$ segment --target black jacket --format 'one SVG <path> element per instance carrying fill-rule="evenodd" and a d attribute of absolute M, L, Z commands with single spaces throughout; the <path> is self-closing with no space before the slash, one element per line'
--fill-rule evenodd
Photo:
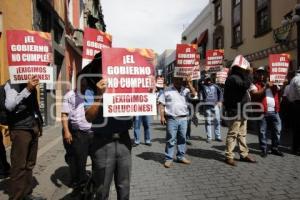
<path fill-rule="evenodd" d="M 235 73 L 230 75 L 227 79 L 225 83 L 224 94 L 224 105 L 226 110 L 229 111 L 237 111 L 238 107 L 240 107 L 240 109 L 243 109 L 243 105 L 251 100 L 248 91 L 250 87 L 252 81 L 251 77 L 240 73 Z"/>

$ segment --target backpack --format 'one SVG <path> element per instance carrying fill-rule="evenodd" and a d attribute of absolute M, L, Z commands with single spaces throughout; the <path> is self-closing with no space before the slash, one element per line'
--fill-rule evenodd
<path fill-rule="evenodd" d="M 6 95 L 5 90 L 4 88 L 5 84 L 1 85 L 0 86 L 0 124 L 4 125 L 8 125 L 8 114 L 7 110 L 5 106 L 5 101 Z"/>

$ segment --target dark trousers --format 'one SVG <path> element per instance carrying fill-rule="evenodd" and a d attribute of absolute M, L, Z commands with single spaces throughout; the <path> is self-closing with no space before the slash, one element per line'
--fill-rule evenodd
<path fill-rule="evenodd" d="M 76 184 L 73 186 L 80 186 L 80 184 L 85 183 L 88 177 L 87 178 L 86 168 L 87 158 L 90 154 L 91 150 L 91 146 L 93 138 L 93 134 L 84 132 L 84 131 L 77 130 L 71 132 L 73 140 L 70 146 L 68 151 L 69 155 L 68 156 L 72 182 L 72 183 Z"/>
<path fill-rule="evenodd" d="M 277 150 L 280 142 L 281 130 L 282 129 L 280 116 L 279 115 L 277 112 L 268 112 L 270 113 L 265 113 L 263 118 L 258 122 L 259 126 L 259 139 L 260 147 L 262 151 L 267 151 L 268 138 L 267 135 L 269 131 L 271 134 L 272 146 L 272 150 Z"/>
<path fill-rule="evenodd" d="M 37 128 L 32 130 L 11 130 L 10 134 L 12 143 L 11 150 L 11 163 L 10 186 L 10 200 L 20 200 L 24 198 L 24 197 L 32 192 L 33 174 L 33 169 L 36 163 L 38 146 L 38 135 L 39 133 Z"/>
<path fill-rule="evenodd" d="M 300 152 L 300 128 L 299 121 L 300 105 L 300 101 L 295 101 L 292 106 L 293 110 L 293 123 L 292 127 L 293 135 L 293 146 L 292 148 L 295 153 L 298 152 Z"/>
<path fill-rule="evenodd" d="M 125 132 L 120 134 L 120 139 L 113 139 L 111 135 L 106 136 L 101 133 L 95 134 L 93 142 L 92 151 L 92 174 L 93 180 L 95 184 L 95 188 L 97 192 L 97 200 L 107 200 L 109 196 L 110 187 L 113 176 L 117 193 L 117 200 L 128 200 L 130 192 L 130 184 L 131 162 L 131 143 L 128 131 Z"/>
<path fill-rule="evenodd" d="M 3 135 L 0 131 L 0 174 L 5 173 L 7 173 L 9 171 L 10 167 L 9 163 L 7 162 L 6 153 L 5 147 L 3 143 Z"/>

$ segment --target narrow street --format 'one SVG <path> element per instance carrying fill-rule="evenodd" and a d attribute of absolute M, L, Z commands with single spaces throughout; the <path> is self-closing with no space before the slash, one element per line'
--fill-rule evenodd
<path fill-rule="evenodd" d="M 165 131 L 164 127 L 160 125 L 158 121 L 154 120 L 152 124 L 153 135 L 153 145 L 150 147 L 142 144 L 132 149 L 132 161 L 131 200 L 156 199 L 162 200 L 171 199 L 186 200 L 193 199 L 275 199 L 281 200 L 286 199 L 292 199 L 296 200 L 300 199 L 300 158 L 296 156 L 286 153 L 283 158 L 269 154 L 267 158 L 260 158 L 257 142 L 258 140 L 256 135 L 248 134 L 248 144 L 252 153 L 259 163 L 251 164 L 239 162 L 237 167 L 230 167 L 224 163 L 224 153 L 225 143 L 214 142 L 207 144 L 205 140 L 204 128 L 203 123 L 197 128 L 193 126 L 192 137 L 192 146 L 188 146 L 187 152 L 188 156 L 192 161 L 192 164 L 188 166 L 182 164 L 176 163 L 169 169 L 163 168 L 164 155 Z M 49 200 L 70 199 L 71 189 L 67 187 L 69 177 L 67 165 L 64 161 L 64 150 L 61 138 L 61 126 L 57 125 L 45 129 L 44 134 L 40 141 L 38 157 L 38 162 L 35 168 L 34 175 L 36 179 L 36 187 L 34 191 L 36 195 L 45 197 Z M 0 200 L 7 200 L 8 196 L 5 192 L 7 184 L 7 180 L 1 180 L 0 185 Z M 116 190 L 112 185 L 110 199 L 116 200 Z M 222 132 L 223 140 L 226 134 L 227 128 L 223 128 Z M 87 167 L 90 171 L 91 165 L 89 160 Z M 282 151 L 287 152 L 287 148 L 282 147 Z"/>

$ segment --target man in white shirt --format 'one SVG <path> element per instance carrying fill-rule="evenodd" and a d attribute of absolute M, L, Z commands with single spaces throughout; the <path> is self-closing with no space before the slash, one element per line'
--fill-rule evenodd
<path fill-rule="evenodd" d="M 300 127 L 299 123 L 300 103 L 300 71 L 299 68 L 295 76 L 291 81 L 289 89 L 288 97 L 289 99 L 292 103 L 292 115 L 293 123 L 292 127 L 293 133 L 293 145 L 292 150 L 294 154 L 299 155 L 300 155 Z"/>
<path fill-rule="evenodd" d="M 188 95 L 191 94 L 192 97 L 196 96 L 196 92 L 192 84 L 191 76 L 187 78 L 188 88 L 183 87 L 183 79 L 175 77 L 173 79 L 173 86 L 166 88 L 159 98 L 161 120 L 161 124 L 167 125 L 166 136 L 165 161 L 164 165 L 166 168 L 170 168 L 172 164 L 175 146 L 176 143 L 178 148 L 177 157 L 177 161 L 185 164 L 189 164 L 192 162 L 183 156 L 185 156 L 186 140 L 187 127 L 189 111 L 188 109 L 187 100 Z"/>

